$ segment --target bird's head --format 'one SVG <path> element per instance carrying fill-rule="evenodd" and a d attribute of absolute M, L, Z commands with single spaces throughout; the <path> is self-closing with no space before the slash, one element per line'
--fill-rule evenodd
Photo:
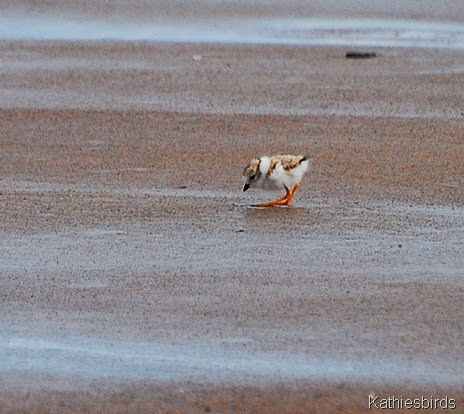
<path fill-rule="evenodd" d="M 246 191 L 256 183 L 260 177 L 261 174 L 260 169 L 260 165 L 261 161 L 258 159 L 253 159 L 245 168 L 243 172 L 243 178 L 244 184 L 243 191 Z"/>

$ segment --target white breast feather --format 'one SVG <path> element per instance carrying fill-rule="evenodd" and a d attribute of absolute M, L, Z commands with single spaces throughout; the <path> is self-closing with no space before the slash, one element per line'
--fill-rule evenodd
<path fill-rule="evenodd" d="M 260 164 L 259 168 L 262 175 L 265 176 L 266 176 L 269 170 L 271 164 L 271 160 L 268 156 L 264 156 L 260 158 Z"/>
<path fill-rule="evenodd" d="M 290 191 L 294 186 L 294 185 L 302 180 L 303 176 L 309 168 L 309 160 L 306 160 L 291 170 L 286 172 L 281 164 L 278 165 L 269 177 L 272 182 L 274 187 L 279 188 L 284 188 L 285 185 Z"/>

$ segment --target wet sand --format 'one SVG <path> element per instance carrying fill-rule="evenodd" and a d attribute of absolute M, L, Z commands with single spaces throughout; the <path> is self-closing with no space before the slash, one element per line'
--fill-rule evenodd
<path fill-rule="evenodd" d="M 378 58 L 362 61 L 345 60 L 343 48 L 3 42 L 0 75 L 0 203 L 1 245 L 0 356 L 6 363 L 0 373 L 1 412 L 30 412 L 365 412 L 369 393 L 417 397 L 447 395 L 458 400 L 458 413 L 463 409 L 464 304 L 463 297 L 464 159 L 462 89 L 464 78 L 464 54 L 459 51 L 380 49 Z M 241 169 L 251 157 L 280 151 L 310 154 L 313 164 L 291 208 L 251 209 L 248 204 L 275 196 L 261 191 L 241 193 Z M 138 350 L 142 346 L 174 346 L 160 362 L 141 357 L 148 373 L 146 377 L 118 347 Z M 56 351 L 65 349 L 77 361 L 82 371 Z M 233 361 L 262 361 L 238 371 Z M 182 351 L 186 358 L 195 350 L 195 364 L 176 359 Z M 109 353 L 119 364 L 98 352 L 110 342 Z"/>
<path fill-rule="evenodd" d="M 63 17 L 73 16 L 87 19 L 96 17 L 107 20 L 124 21 L 151 21 L 160 19 L 192 21 L 210 19 L 216 20 L 233 18 L 274 17 L 317 17 L 370 18 L 374 17 L 398 19 L 408 19 L 463 22 L 464 13 L 460 4 L 451 0 L 445 0 L 438 4 L 433 0 L 423 0 L 419 8 L 415 1 L 392 0 L 387 4 L 381 0 L 353 0 L 348 3 L 337 0 L 316 0 L 309 2 L 304 2 L 297 0 L 283 0 L 270 2 L 265 0 L 241 1 L 223 1 L 219 2 L 208 0 L 183 1 L 179 0 L 168 2 L 164 0 L 137 1 L 131 0 L 102 0 L 98 2 L 90 0 L 52 0 L 38 3 L 33 0 L 4 0 L 2 6 L 2 12 L 7 15 L 20 15 L 26 13 L 33 15 L 43 14 L 48 16 Z"/>

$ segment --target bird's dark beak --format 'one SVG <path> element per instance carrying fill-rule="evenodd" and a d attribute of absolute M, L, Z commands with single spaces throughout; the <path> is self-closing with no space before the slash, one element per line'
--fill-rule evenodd
<path fill-rule="evenodd" d="M 251 186 L 247 183 L 245 183 L 243 188 L 243 192 L 247 191 L 250 187 Z"/>

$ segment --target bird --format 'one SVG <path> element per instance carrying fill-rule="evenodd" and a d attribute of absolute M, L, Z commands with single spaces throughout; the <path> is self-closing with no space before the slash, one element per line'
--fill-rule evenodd
<path fill-rule="evenodd" d="M 290 205 L 295 194 L 300 186 L 300 182 L 309 168 L 310 163 L 309 158 L 305 155 L 295 155 L 283 154 L 285 155 L 263 156 L 258 159 L 253 159 L 245 168 L 243 172 L 243 179 L 244 183 L 243 190 L 244 192 L 251 188 L 261 188 L 267 190 L 285 189 L 285 195 L 273 201 L 251 205 L 254 207 L 263 207 L 286 206 Z"/>

